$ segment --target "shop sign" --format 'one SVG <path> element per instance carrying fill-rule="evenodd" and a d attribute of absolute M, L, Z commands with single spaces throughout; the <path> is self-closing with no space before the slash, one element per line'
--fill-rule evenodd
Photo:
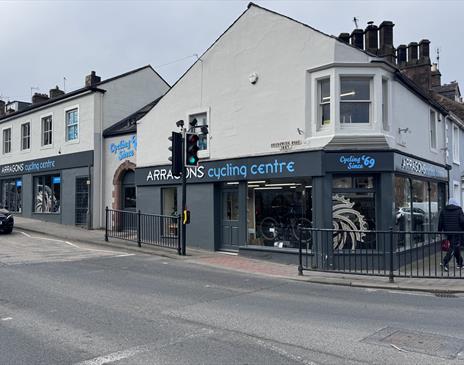
<path fill-rule="evenodd" d="M 385 152 L 372 152 L 358 153 L 348 152 L 346 153 L 326 153 L 324 163 L 326 171 L 335 172 L 358 172 L 381 171 L 393 170 L 393 153 Z"/>
<path fill-rule="evenodd" d="M 420 176 L 426 177 L 447 179 L 447 170 L 443 167 L 435 165 L 409 157 L 405 156 L 397 155 L 395 159 L 395 170 L 404 172 Z"/>
<path fill-rule="evenodd" d="M 202 163 L 200 166 L 187 169 L 187 180 L 194 182 L 216 182 L 229 181 L 252 180 L 286 177 L 296 177 L 321 176 L 321 156 L 319 152 L 308 152 L 306 153 L 298 153 L 259 157 L 260 158 L 246 158 L 227 161 L 211 161 Z M 182 178 L 173 176 L 169 165 L 151 168 L 142 168 L 136 170 L 137 185 L 156 185 L 166 183 L 178 182 Z"/>
<path fill-rule="evenodd" d="M 130 158 L 135 156 L 135 153 L 137 149 L 137 138 L 135 134 L 126 139 L 122 139 L 116 143 L 111 143 L 109 147 L 110 153 L 116 155 L 119 161 Z"/>
<path fill-rule="evenodd" d="M 70 168 L 88 166 L 93 164 L 93 151 L 86 151 L 84 152 L 56 156 L 48 158 L 26 161 L 3 165 L 0 165 L 0 177 L 6 176 L 39 173 L 45 171 L 66 169 Z"/>

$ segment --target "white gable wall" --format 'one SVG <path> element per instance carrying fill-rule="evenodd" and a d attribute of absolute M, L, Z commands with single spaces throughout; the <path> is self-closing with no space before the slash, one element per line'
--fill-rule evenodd
<path fill-rule="evenodd" d="M 147 67 L 124 77 L 121 77 L 109 82 L 103 83 L 100 87 L 106 91 L 103 100 L 103 129 L 107 128 L 133 113 L 165 93 L 170 88 L 151 68 Z"/>
<path fill-rule="evenodd" d="M 309 69 L 335 62 L 334 54 L 335 46 L 339 42 L 307 27 L 283 17 L 252 6 L 192 68 L 170 91 L 151 112 L 143 118 L 138 128 L 139 144 L 138 167 L 167 163 L 170 131 L 175 130 L 175 122 L 180 119 L 187 120 L 188 114 L 209 110 L 210 138 L 210 158 L 217 159 L 232 156 L 262 154 L 276 151 L 270 148 L 270 143 L 301 138 L 297 132 L 297 128 L 305 129 L 307 74 Z M 366 61 L 368 57 L 348 46 L 341 45 L 348 50 L 342 52 L 344 57 L 355 55 L 353 62 Z M 249 84 L 248 76 L 254 72 L 258 73 L 259 79 L 256 85 Z M 155 137 L 158 143 L 152 144 Z"/>

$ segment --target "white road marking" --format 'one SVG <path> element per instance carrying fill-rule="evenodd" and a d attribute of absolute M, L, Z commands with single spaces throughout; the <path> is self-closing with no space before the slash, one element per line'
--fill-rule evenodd
<path fill-rule="evenodd" d="M 71 242 L 62 240 L 49 238 L 33 236 L 25 232 L 16 230 L 18 232 L 29 238 L 52 241 L 55 242 L 60 242 L 69 245 L 78 249 L 90 251 L 101 252 L 116 254 L 119 254 L 115 257 L 122 257 L 133 256 L 136 254 L 126 253 L 122 253 L 118 251 L 107 250 L 97 249 L 86 248 L 78 246 L 78 245 Z"/>
<path fill-rule="evenodd" d="M 0 319 L 2 320 L 0 321 L 8 321 L 14 319 L 11 317 L 5 317 Z"/>
<path fill-rule="evenodd" d="M 259 339 L 253 339 L 253 341 L 267 350 L 273 351 L 282 356 L 293 361 L 306 365 L 318 365 L 318 363 L 308 360 L 305 359 L 300 356 L 295 355 L 290 353 L 282 348 L 266 342 Z"/>
<path fill-rule="evenodd" d="M 393 344 L 390 344 L 391 346 L 399 351 L 407 353 L 408 351 L 405 350 Z"/>
<path fill-rule="evenodd" d="M 101 365 L 118 361 L 131 357 L 142 352 L 145 352 L 149 350 L 149 348 L 146 344 L 142 346 L 139 346 L 129 349 L 112 353 L 107 355 L 101 356 L 96 358 L 81 362 L 75 365 Z"/>

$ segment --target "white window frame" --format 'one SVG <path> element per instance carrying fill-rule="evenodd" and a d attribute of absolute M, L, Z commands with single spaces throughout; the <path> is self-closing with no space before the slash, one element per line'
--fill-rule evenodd
<path fill-rule="evenodd" d="M 435 110 L 431 109 L 429 111 L 429 144 L 431 151 L 438 153 L 438 131 L 437 118 L 438 114 Z M 432 140 L 433 142 L 432 136 L 433 138 L 432 132 L 432 128 L 431 130 L 432 123 L 434 123 L 435 133 L 435 148 L 433 145 Z M 431 117 L 433 112 L 434 118 L 432 122 Z"/>
<path fill-rule="evenodd" d="M 333 101 L 333 89 L 331 79 L 331 75 L 327 75 L 316 79 L 316 102 L 317 108 L 316 115 L 317 121 L 316 126 L 317 130 L 326 129 L 330 127 L 333 122 L 332 99 Z M 329 89 L 330 91 L 329 96 L 329 100 L 324 103 L 322 99 L 321 82 L 328 81 L 329 83 Z M 329 105 L 329 109 L 330 117 L 328 124 L 322 124 L 322 105 Z"/>
<path fill-rule="evenodd" d="M 382 126 L 384 131 L 390 131 L 390 112 L 389 108 L 390 102 L 390 81 L 387 77 L 382 77 L 381 80 L 381 87 L 382 91 L 381 102 Z"/>
<path fill-rule="evenodd" d="M 20 124 L 20 150 L 24 152 L 27 152 L 31 150 L 31 136 L 32 132 L 31 127 L 32 126 L 31 121 L 27 121 Z M 23 126 L 27 124 L 29 124 L 29 148 L 23 148 L 23 142 L 24 138 L 23 131 Z"/>
<path fill-rule="evenodd" d="M 453 180 L 453 197 L 457 200 L 458 200 L 460 207 L 461 205 L 461 194 L 462 196 L 461 184 L 458 182 L 460 181 Z"/>
<path fill-rule="evenodd" d="M 40 135 L 41 141 L 41 147 L 42 149 L 53 148 L 54 140 L 54 132 L 53 134 L 54 128 L 54 122 L 53 113 L 48 113 L 50 114 L 41 115 L 40 118 L 40 125 L 41 137 Z M 44 119 L 48 117 L 51 117 L 52 126 L 51 131 L 51 143 L 46 145 L 44 143 Z"/>
<path fill-rule="evenodd" d="M 68 144 L 79 143 L 80 137 L 80 116 L 79 105 L 73 105 L 75 106 L 71 106 L 64 109 L 64 141 Z M 68 140 L 68 132 L 67 117 L 67 113 L 73 110 L 77 110 L 77 137 L 76 139 Z"/>
<path fill-rule="evenodd" d="M 372 126 L 373 122 L 373 105 L 374 81 L 375 75 L 371 74 L 358 74 L 340 73 L 338 76 L 338 82 L 337 95 L 336 100 L 338 104 L 338 123 L 341 128 L 348 128 L 363 127 Z M 342 80 L 345 79 L 369 79 L 369 100 L 349 100 L 342 101 L 341 96 L 341 92 Z M 360 123 L 342 122 L 341 117 L 341 107 L 342 103 L 368 103 L 369 107 L 369 122 L 365 123 Z"/>
<path fill-rule="evenodd" d="M 10 154 L 12 151 L 12 127 L 10 124 L 10 126 L 2 128 L 2 154 L 5 155 Z M 5 132 L 9 130 L 9 151 L 6 151 L 5 146 L 6 146 L 5 133 Z"/>
<path fill-rule="evenodd" d="M 460 129 L 457 125 L 453 123 L 452 132 L 452 143 L 453 163 L 459 165 L 460 163 L 460 145 L 459 147 L 460 139 Z M 455 136 L 455 132 L 457 132 L 456 134 Z"/>
<path fill-rule="evenodd" d="M 191 118 L 192 117 L 199 114 L 206 114 L 206 124 L 208 127 L 208 135 L 206 136 L 207 144 L 207 148 L 203 150 L 199 150 L 198 153 L 198 157 L 201 159 L 208 158 L 210 157 L 211 147 L 211 131 L 210 108 L 200 108 L 202 109 L 197 109 L 191 110 L 187 113 L 186 122 L 186 126 L 187 130 L 190 126 L 189 127 L 189 122 Z M 198 130 L 197 128 L 196 132 L 200 132 L 199 128 Z"/>

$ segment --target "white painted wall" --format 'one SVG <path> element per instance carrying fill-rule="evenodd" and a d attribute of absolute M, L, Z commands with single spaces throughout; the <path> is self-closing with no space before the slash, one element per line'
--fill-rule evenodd
<path fill-rule="evenodd" d="M 44 158 L 61 154 L 66 154 L 92 150 L 94 149 L 94 108 L 95 94 L 85 94 L 69 100 L 14 118 L 10 121 L 2 121 L 0 124 L 0 129 L 12 127 L 12 152 L 4 155 L 0 149 L 0 165 L 34 159 Z M 66 142 L 65 135 L 65 109 L 78 107 L 79 113 L 79 140 Z M 51 146 L 41 146 L 42 139 L 41 132 L 41 118 L 48 115 L 52 115 L 53 135 L 52 139 L 53 143 Z M 26 122 L 31 122 L 31 150 L 21 151 L 21 125 Z M 1 134 L 0 138 L 4 138 Z"/>
<path fill-rule="evenodd" d="M 104 184 L 103 182 L 104 190 L 103 208 L 107 206 L 111 209 L 113 200 L 112 194 L 113 188 L 113 184 L 112 184 L 115 173 L 119 166 L 123 164 L 126 160 L 136 164 L 137 160 L 137 149 L 134 148 L 133 142 L 133 138 L 137 138 L 135 133 L 126 135 L 108 138 L 104 139 Z M 112 152 L 112 145 L 118 145 L 122 142 L 130 142 L 130 149 L 120 149 L 117 153 Z M 129 157 L 121 158 L 123 155 L 119 155 L 119 151 L 127 151 L 125 152 L 133 151 L 134 155 Z"/>
<path fill-rule="evenodd" d="M 106 90 L 103 100 L 103 130 L 118 122 L 162 95 L 170 88 L 149 66 L 129 75 L 98 86 Z"/>
<path fill-rule="evenodd" d="M 440 116 L 441 121 L 437 122 L 437 148 L 434 152 L 430 147 L 430 130 L 429 123 L 431 106 L 417 96 L 397 81 L 393 81 L 392 86 L 392 126 L 390 134 L 391 147 L 439 163 L 444 164 L 446 160 L 445 141 L 445 126 L 444 117 L 440 115 L 438 111 L 435 112 Z M 398 128 L 409 128 L 409 131 L 405 133 L 399 133 Z"/>
<path fill-rule="evenodd" d="M 165 96 L 151 112 L 140 121 L 138 132 L 140 146 L 137 166 L 146 166 L 168 162 L 168 137 L 179 119 L 187 120 L 188 113 L 209 111 L 210 138 L 210 158 L 224 158 L 230 156 L 263 154 L 277 151 L 270 148 L 270 143 L 304 138 L 297 133 L 297 128 L 305 129 L 307 106 L 306 95 L 307 85 L 307 70 L 335 62 L 335 50 L 347 62 L 351 56 L 353 62 L 368 61 L 368 56 L 345 45 L 341 44 L 336 40 L 286 18 L 253 6 L 246 12 Z M 259 79 L 254 86 L 247 78 L 254 72 L 258 73 Z"/>

